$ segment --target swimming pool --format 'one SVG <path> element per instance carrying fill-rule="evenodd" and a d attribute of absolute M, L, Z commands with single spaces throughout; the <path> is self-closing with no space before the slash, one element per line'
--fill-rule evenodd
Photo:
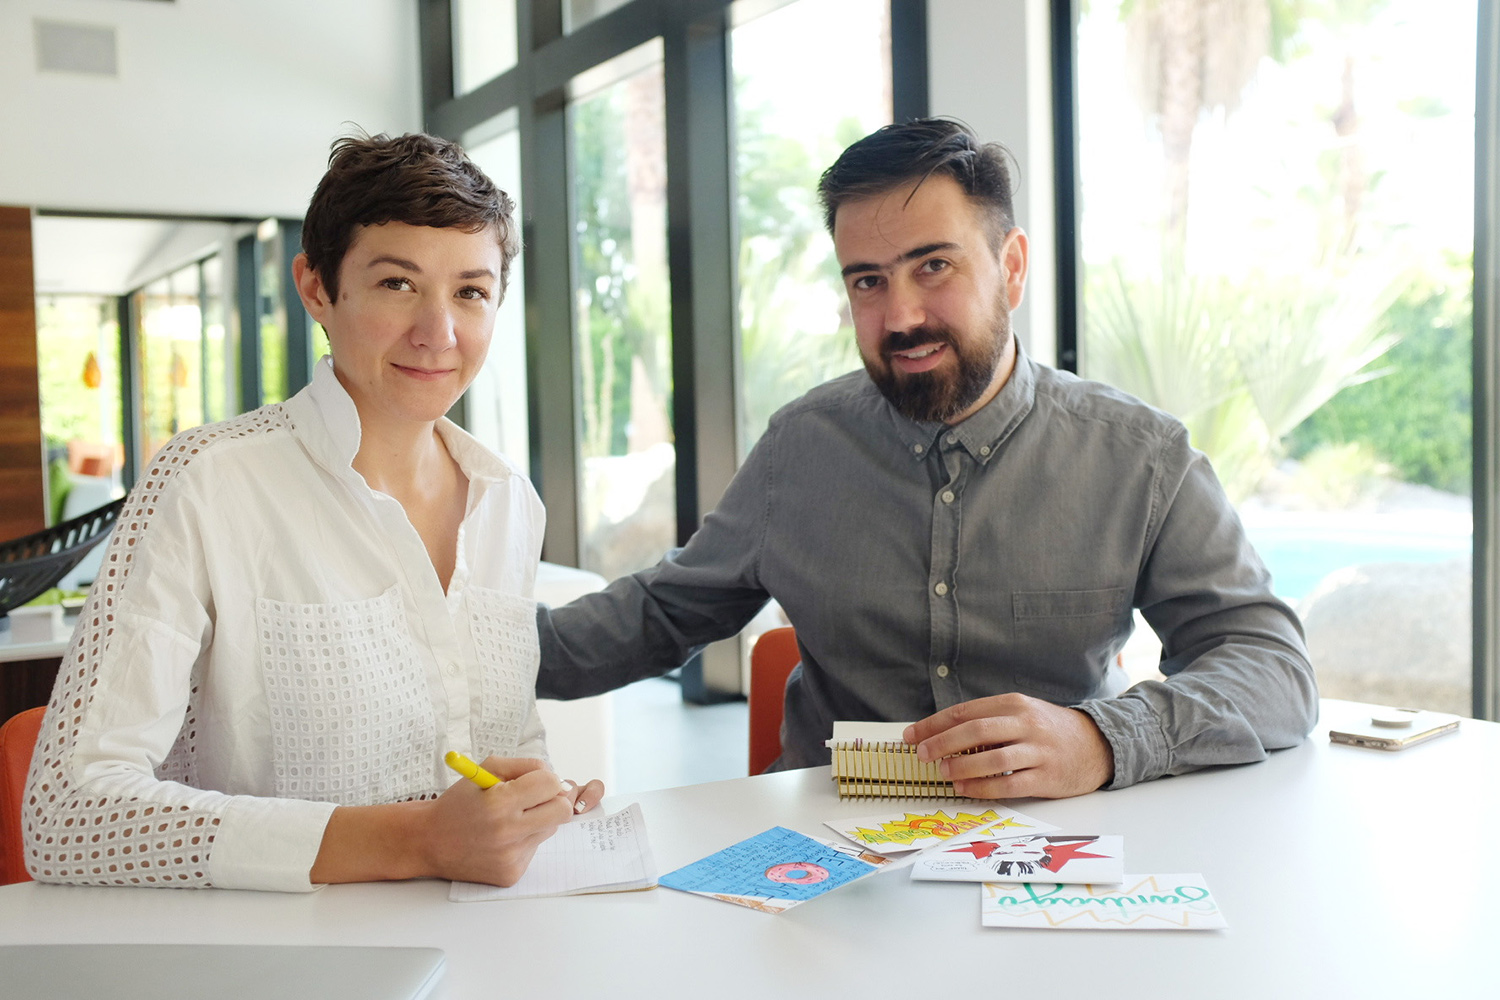
<path fill-rule="evenodd" d="M 1369 527 L 1339 528 L 1324 524 L 1247 524 L 1245 531 L 1272 574 L 1275 593 L 1287 601 L 1297 601 L 1308 595 L 1328 573 L 1350 566 L 1373 563 L 1405 562 L 1427 564 L 1467 557 L 1472 554 L 1472 535 L 1454 531 L 1421 531 L 1405 525 L 1384 530 Z"/>

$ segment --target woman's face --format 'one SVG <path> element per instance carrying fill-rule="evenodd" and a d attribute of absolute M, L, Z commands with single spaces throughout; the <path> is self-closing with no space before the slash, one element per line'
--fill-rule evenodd
<path fill-rule="evenodd" d="M 329 301 L 326 287 L 299 257 L 298 284 L 310 312 L 328 333 L 335 371 L 356 404 L 366 433 L 408 422 L 430 423 L 444 415 L 476 376 L 486 356 L 500 299 L 501 252 L 496 232 L 490 227 L 474 233 L 394 222 L 358 228 L 339 270 L 339 300 Z"/>

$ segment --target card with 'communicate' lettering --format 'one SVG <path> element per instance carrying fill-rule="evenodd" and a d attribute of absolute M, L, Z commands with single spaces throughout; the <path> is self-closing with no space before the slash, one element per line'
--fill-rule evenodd
<path fill-rule="evenodd" d="M 1126 875 L 1122 883 L 1114 885 L 1077 885 L 1042 883 L 1004 884 L 986 883 L 982 885 L 981 917 L 985 927 L 1024 927 L 1077 930 L 1201 930 L 1226 928 L 1227 924 L 1201 874 L 1158 874 L 1154 875 Z"/>

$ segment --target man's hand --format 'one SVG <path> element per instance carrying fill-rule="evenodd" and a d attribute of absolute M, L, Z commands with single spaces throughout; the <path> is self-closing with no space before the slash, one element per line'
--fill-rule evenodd
<path fill-rule="evenodd" d="M 1112 780 L 1114 767 L 1111 747 L 1092 719 L 1084 712 L 1020 694 L 1005 694 L 960 703 L 917 722 L 905 729 L 905 741 L 918 744 L 918 759 L 925 761 L 940 760 L 939 767 L 961 795 L 981 799 L 1028 797 L 1062 798 L 1094 791 Z M 966 749 L 997 744 L 997 749 L 959 756 Z"/>

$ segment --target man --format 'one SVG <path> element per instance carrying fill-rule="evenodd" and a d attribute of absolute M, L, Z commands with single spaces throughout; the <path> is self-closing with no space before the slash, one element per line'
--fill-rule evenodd
<path fill-rule="evenodd" d="M 1043 366 L 1025 357 L 1008 321 L 1024 291 L 1029 247 L 1014 219 L 1004 153 L 958 123 L 935 119 L 888 126 L 848 148 L 819 183 L 865 369 L 828 382 L 781 410 L 697 535 L 663 562 L 564 608 L 540 611 L 542 696 L 580 697 L 669 669 L 702 643 L 734 634 L 773 596 L 796 627 L 803 660 L 787 682 L 780 768 L 824 764 L 834 719 L 919 720 L 906 731 L 922 759 L 940 759 L 959 792 L 974 797 L 1067 796 L 1214 765 L 1254 761 L 1304 738 L 1316 715 L 1316 685 L 1293 612 L 1271 595 L 1269 578 L 1203 455 L 1191 449 L 1181 423 L 1122 393 Z M 1162 638 L 1164 682 L 1144 682 L 1115 697 L 1109 670 L 1132 627 L 1136 607 Z"/>

